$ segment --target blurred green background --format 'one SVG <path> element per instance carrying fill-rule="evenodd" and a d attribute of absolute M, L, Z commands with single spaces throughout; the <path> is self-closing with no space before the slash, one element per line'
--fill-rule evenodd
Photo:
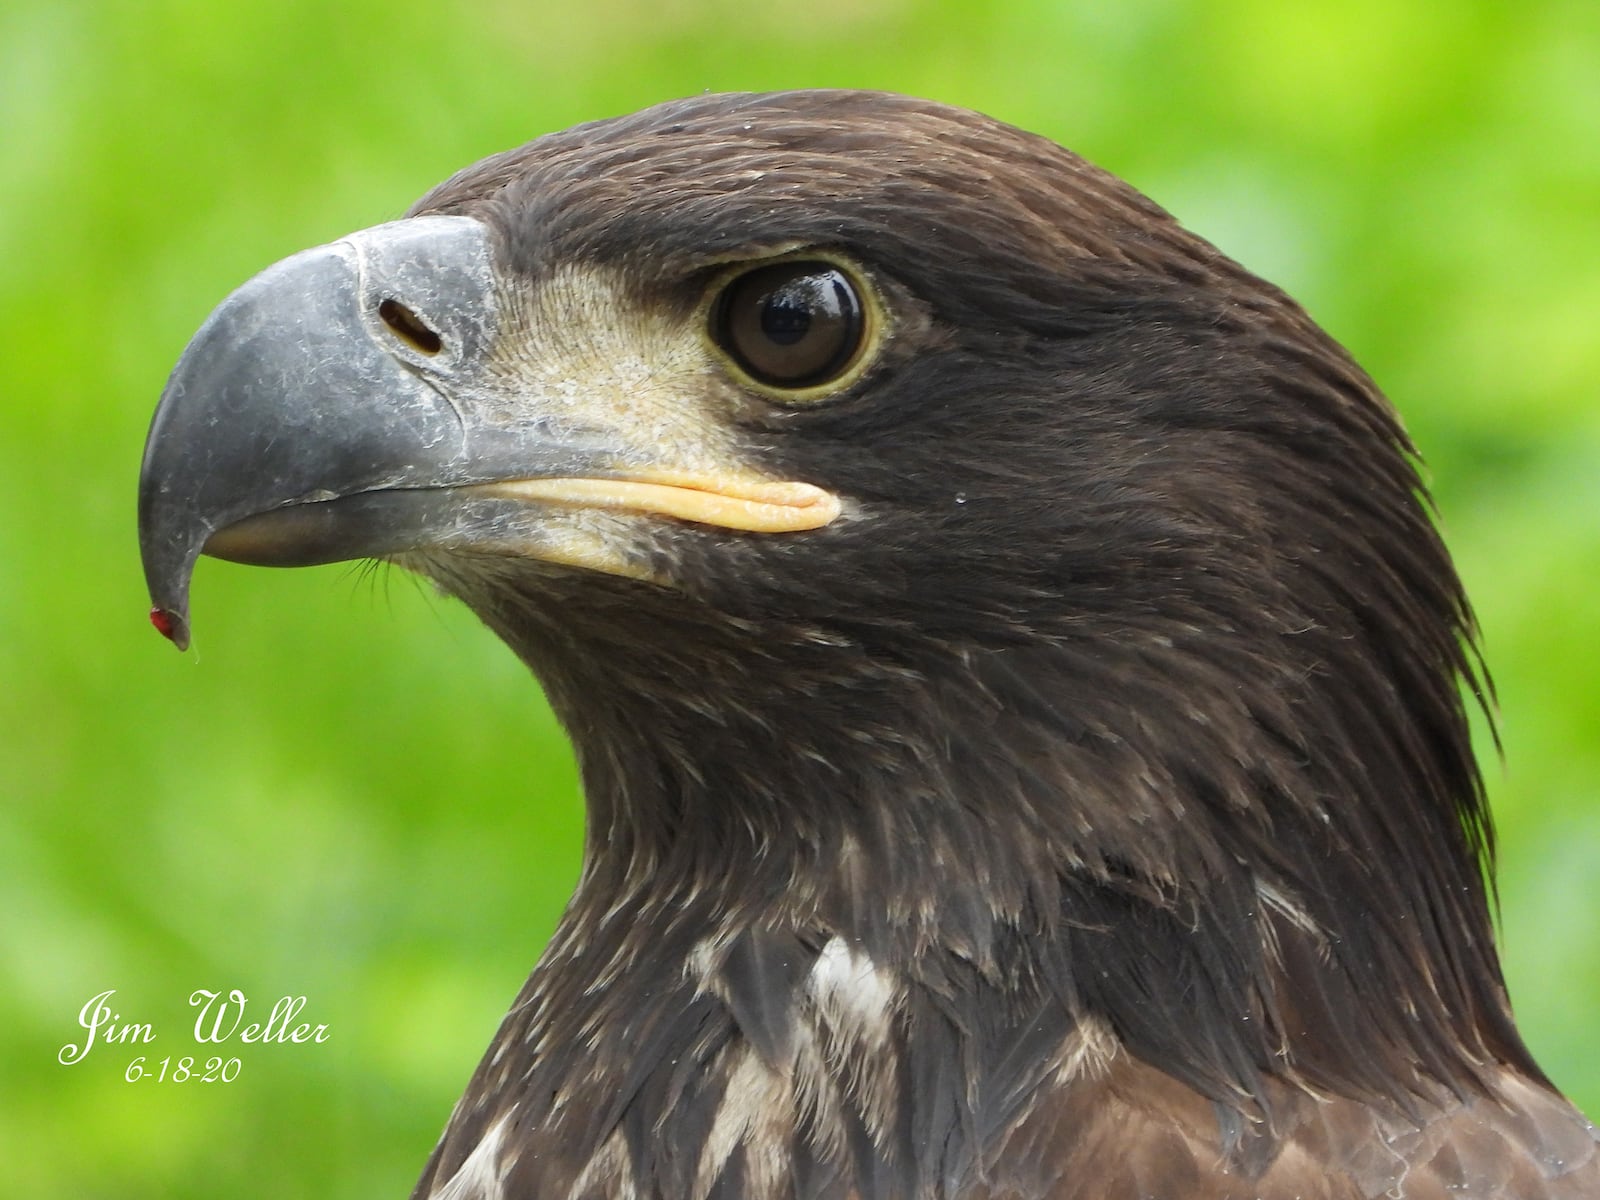
<path fill-rule="evenodd" d="M 1592 4 L 1125 0 L 1116 4 L 816 0 L 809 4 L 612 0 L 536 7 L 500 0 L 465 3 L 8 0 L 0 10 L 0 913 L 0 1151 L 11 1194 L 35 1197 L 404 1196 L 473 1065 L 551 928 L 574 876 L 582 822 L 569 755 L 531 680 L 466 613 L 399 576 L 344 567 L 277 573 L 202 562 L 196 582 L 196 651 L 177 656 L 148 628 L 134 533 L 134 486 L 145 427 L 166 373 L 197 324 L 231 287 L 282 255 L 392 217 L 447 172 L 539 133 L 703 90 L 867 85 L 935 96 L 1050 135 L 1130 179 L 1250 267 L 1287 287 L 1370 368 L 1404 411 L 1432 469 L 1445 525 L 1479 609 L 1502 702 L 1508 767 L 1487 763 L 1500 823 L 1506 960 L 1524 1031 L 1553 1076 L 1594 1114 L 1600 1106 L 1600 191 L 1600 26 Z M 256 1018 L 286 993 L 309 998 L 303 1018 L 331 1025 L 327 1044 L 245 1048 L 235 1083 L 123 1082 L 132 1049 L 104 1046 L 71 1068 L 55 1061 L 88 997 L 112 987 L 123 1019 L 155 1024 L 154 1057 L 189 1048 L 187 996 L 197 987 L 244 989 Z"/>

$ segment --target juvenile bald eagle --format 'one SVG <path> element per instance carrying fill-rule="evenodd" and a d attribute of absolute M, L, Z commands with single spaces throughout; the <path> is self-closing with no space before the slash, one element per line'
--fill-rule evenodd
<path fill-rule="evenodd" d="M 186 644 L 188 580 L 197 554 L 277 566 L 376 557 L 416 570 L 467 604 L 536 672 L 577 747 L 589 808 L 584 870 L 569 909 L 457 1106 L 414 1194 L 418 1199 L 1157 1200 L 1600 1196 L 1596 1130 L 1549 1085 L 1516 1034 L 1496 958 L 1484 874 L 1490 831 L 1458 682 L 1477 686 L 1470 610 L 1430 517 L 1406 434 L 1369 377 L 1284 294 L 1243 270 L 1122 182 L 1049 142 L 968 112 L 882 93 L 708 95 L 551 135 L 468 168 L 432 191 L 407 216 L 274 265 L 222 303 L 183 355 L 154 420 L 141 483 L 141 537 L 159 628 Z"/>

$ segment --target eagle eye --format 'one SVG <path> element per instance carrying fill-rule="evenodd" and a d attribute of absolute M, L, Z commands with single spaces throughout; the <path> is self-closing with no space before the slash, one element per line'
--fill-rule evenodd
<path fill-rule="evenodd" d="M 756 267 L 734 277 L 724 286 L 712 309 L 711 337 L 738 368 L 765 387 L 790 391 L 827 385 L 849 372 L 867 341 L 867 315 L 859 287 L 841 267 L 828 261 L 788 260 Z"/>

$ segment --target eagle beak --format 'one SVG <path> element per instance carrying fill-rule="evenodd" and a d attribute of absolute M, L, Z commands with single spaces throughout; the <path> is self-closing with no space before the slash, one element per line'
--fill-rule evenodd
<path fill-rule="evenodd" d="M 606 427 L 603 404 L 526 404 L 507 394 L 507 371 L 496 355 L 512 293 L 496 267 L 489 228 L 471 217 L 428 216 L 385 224 L 285 259 L 241 286 L 212 313 L 182 354 L 154 415 L 141 471 L 139 507 L 141 550 L 156 626 L 181 649 L 189 643 L 188 584 L 200 553 L 257 565 L 297 566 L 395 554 L 421 548 L 503 548 L 527 522 L 530 506 L 573 505 L 645 512 L 739 529 L 773 532 L 818 527 L 838 514 L 838 500 L 811 484 L 763 479 L 745 471 L 690 473 L 652 458 L 653 448 L 629 444 L 631 430 Z"/>

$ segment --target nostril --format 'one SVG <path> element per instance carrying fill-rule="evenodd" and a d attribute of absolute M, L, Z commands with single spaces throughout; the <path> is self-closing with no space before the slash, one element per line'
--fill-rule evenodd
<path fill-rule="evenodd" d="M 392 298 L 382 300 L 378 307 L 378 315 L 396 335 L 420 352 L 429 355 L 437 354 L 442 348 L 442 338 L 409 307 Z"/>

